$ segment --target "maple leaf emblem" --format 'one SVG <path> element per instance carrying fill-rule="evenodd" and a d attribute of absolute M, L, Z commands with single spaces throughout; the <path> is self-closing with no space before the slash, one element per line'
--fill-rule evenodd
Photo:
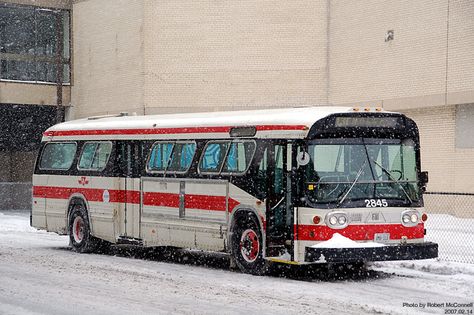
<path fill-rule="evenodd" d="M 83 186 L 88 184 L 89 182 L 85 176 L 82 176 L 78 181 L 79 184 L 83 185 Z"/>

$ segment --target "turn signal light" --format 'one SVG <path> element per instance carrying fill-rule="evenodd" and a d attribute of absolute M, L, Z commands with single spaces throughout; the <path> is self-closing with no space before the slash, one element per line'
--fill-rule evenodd
<path fill-rule="evenodd" d="M 426 213 L 423 213 L 421 218 L 423 222 L 427 221 L 428 217 Z"/>
<path fill-rule="evenodd" d="M 314 216 L 313 219 L 313 223 L 317 225 L 318 224 L 320 223 L 321 219 L 319 216 Z"/>

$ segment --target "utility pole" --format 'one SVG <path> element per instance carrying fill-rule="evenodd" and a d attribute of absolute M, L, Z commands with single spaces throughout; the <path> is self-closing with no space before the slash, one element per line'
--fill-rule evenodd
<path fill-rule="evenodd" d="M 57 78 L 56 82 L 57 88 L 57 103 L 56 122 L 59 123 L 63 121 L 64 117 L 63 112 L 64 112 L 63 99 L 63 76 L 64 72 L 63 53 L 64 46 L 63 39 L 64 38 L 63 33 L 63 23 L 62 12 L 59 10 L 55 11 L 56 17 L 56 29 L 57 43 L 56 47 L 57 51 L 56 58 L 56 74 Z"/>

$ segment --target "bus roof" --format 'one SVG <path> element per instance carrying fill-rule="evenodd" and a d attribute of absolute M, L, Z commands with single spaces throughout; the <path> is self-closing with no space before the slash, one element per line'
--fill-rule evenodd
<path fill-rule="evenodd" d="M 51 127 L 43 135 L 43 141 L 66 140 L 102 140 L 125 139 L 185 139 L 214 138 L 230 138 L 230 132 L 232 128 L 241 127 L 255 127 L 256 133 L 253 137 L 260 138 L 303 138 L 307 136 L 310 128 L 315 122 L 332 114 L 353 112 L 353 107 L 318 106 L 316 107 L 304 107 L 277 109 L 195 113 L 136 116 L 105 117 L 94 117 L 64 122 Z"/>

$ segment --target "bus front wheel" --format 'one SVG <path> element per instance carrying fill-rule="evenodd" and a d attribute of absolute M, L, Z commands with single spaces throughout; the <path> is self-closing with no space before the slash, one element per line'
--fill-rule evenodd
<path fill-rule="evenodd" d="M 80 205 L 76 205 L 72 210 L 69 217 L 69 233 L 70 243 L 74 251 L 81 253 L 87 253 L 91 252 L 96 251 L 99 245 L 99 240 L 94 237 L 90 234 L 90 228 L 88 219 L 87 212 L 84 206 Z"/>
<path fill-rule="evenodd" d="M 262 235 L 256 218 L 251 214 L 243 214 L 237 221 L 232 234 L 232 255 L 236 264 L 242 272 L 255 275 L 264 275 L 268 268 L 267 263 L 263 257 L 263 248 Z"/>

